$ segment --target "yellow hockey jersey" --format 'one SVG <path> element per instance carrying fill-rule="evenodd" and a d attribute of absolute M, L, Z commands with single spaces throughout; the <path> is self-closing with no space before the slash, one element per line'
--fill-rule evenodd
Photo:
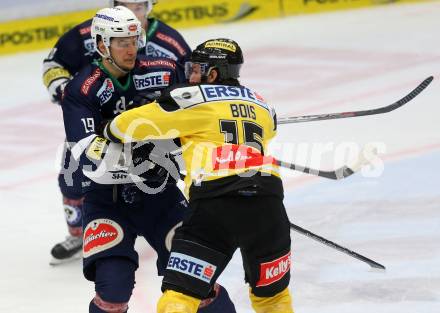
<path fill-rule="evenodd" d="M 185 181 L 187 194 L 192 183 L 204 182 L 239 174 L 251 173 L 256 171 L 279 177 L 279 170 L 272 157 L 265 155 L 268 143 L 274 136 L 276 132 L 276 121 L 274 109 L 269 106 L 259 94 L 243 86 L 232 86 L 204 84 L 176 88 L 171 90 L 167 96 L 155 102 L 124 112 L 116 117 L 107 128 L 107 137 L 124 143 L 138 141 L 180 138 L 187 174 Z"/>

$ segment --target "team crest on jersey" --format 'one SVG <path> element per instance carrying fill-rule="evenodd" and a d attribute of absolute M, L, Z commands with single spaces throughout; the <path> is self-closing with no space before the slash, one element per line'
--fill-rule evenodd
<path fill-rule="evenodd" d="M 290 271 L 291 259 L 291 253 L 290 250 L 287 254 L 272 261 L 263 263 L 260 264 L 260 275 L 259 280 L 256 285 L 257 287 L 266 286 L 271 284 L 281 279 Z"/>
<path fill-rule="evenodd" d="M 122 229 L 120 225 L 114 221 L 109 219 L 97 219 L 90 222 L 85 228 L 83 236 L 83 254 L 85 258 L 105 250 L 113 247 L 120 243 L 124 239 L 124 234 Z"/>
<path fill-rule="evenodd" d="M 146 54 L 147 56 L 156 57 L 168 58 L 173 60 L 175 61 L 178 59 L 176 55 L 172 52 L 171 51 L 160 46 L 152 42 L 148 42 L 146 48 Z"/>
<path fill-rule="evenodd" d="M 167 269 L 170 270 L 177 271 L 203 281 L 210 284 L 212 278 L 214 275 L 217 268 L 216 266 L 212 264 L 197 258 L 195 258 L 185 254 L 174 252 L 172 252 L 169 258 Z"/>
<path fill-rule="evenodd" d="M 170 78 L 170 72 L 168 71 L 159 71 L 161 72 L 156 72 L 148 73 L 144 75 L 135 75 L 133 76 L 133 80 L 135 84 L 135 88 L 138 90 L 153 89 L 160 87 L 165 87 L 169 86 Z"/>
<path fill-rule="evenodd" d="M 111 98 L 115 90 L 114 85 L 111 79 L 110 78 L 106 78 L 101 88 L 98 90 L 97 95 L 100 101 L 101 106 L 102 105 L 109 101 Z"/>

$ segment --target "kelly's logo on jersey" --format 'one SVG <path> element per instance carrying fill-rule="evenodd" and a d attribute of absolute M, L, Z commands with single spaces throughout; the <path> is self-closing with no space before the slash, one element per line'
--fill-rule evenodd
<path fill-rule="evenodd" d="M 241 86 L 230 86 L 208 85 L 202 85 L 201 89 L 205 97 L 208 101 L 229 100 L 243 100 L 252 102 L 259 105 L 268 110 L 270 109 L 262 97 L 248 88 Z"/>
<path fill-rule="evenodd" d="M 170 256 L 168 264 L 166 269 L 177 271 L 183 273 L 201 280 L 209 284 L 214 275 L 217 268 L 215 265 L 209 263 L 199 259 L 183 254 L 175 252 L 172 252 Z"/>
<path fill-rule="evenodd" d="M 212 151 L 212 165 L 214 170 L 235 169 L 241 169 L 253 167 L 257 167 L 265 165 L 274 164 L 274 159 L 270 156 L 264 156 L 258 151 L 254 148 L 244 145 L 224 145 L 219 147 L 218 147 Z"/>
<path fill-rule="evenodd" d="M 152 89 L 154 89 L 160 87 L 165 87 L 169 86 L 170 78 L 170 72 L 168 71 L 163 71 L 159 72 L 154 72 L 143 75 L 134 75 L 133 79 L 137 90 Z"/>
<path fill-rule="evenodd" d="M 102 105 L 109 101 L 111 98 L 115 90 L 114 87 L 114 85 L 111 79 L 110 78 L 106 78 L 103 84 L 97 93 L 97 97 L 99 98 L 100 102 L 101 106 Z"/>
<path fill-rule="evenodd" d="M 269 285 L 281 279 L 286 274 L 290 271 L 291 259 L 291 255 L 290 251 L 285 255 L 272 261 L 260 264 L 260 278 L 256 285 L 257 287 Z"/>

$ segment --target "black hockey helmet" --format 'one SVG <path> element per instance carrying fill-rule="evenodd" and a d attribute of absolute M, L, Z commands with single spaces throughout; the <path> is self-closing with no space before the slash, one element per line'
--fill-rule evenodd
<path fill-rule="evenodd" d="M 243 63 L 243 57 L 242 50 L 236 42 L 232 40 L 223 38 L 215 39 L 208 40 L 197 46 L 191 55 L 190 62 L 187 62 L 186 67 L 186 75 L 188 79 L 191 72 L 192 63 L 197 63 L 202 65 L 202 78 L 206 78 L 212 69 L 217 69 L 219 74 L 218 81 L 220 82 L 232 79 L 237 80 L 239 77 L 240 68 Z"/>

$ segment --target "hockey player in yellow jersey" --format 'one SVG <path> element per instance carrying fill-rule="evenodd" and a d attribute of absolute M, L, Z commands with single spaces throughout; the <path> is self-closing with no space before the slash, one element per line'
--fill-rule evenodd
<path fill-rule="evenodd" d="M 252 306 L 257 313 L 293 313 L 292 302 L 288 287 L 290 278 L 291 243 L 288 217 L 282 202 L 283 190 L 278 168 L 272 157 L 267 155 L 267 145 L 276 133 L 276 116 L 274 111 L 259 94 L 240 84 L 238 78 L 243 59 L 242 51 L 235 41 L 227 39 L 213 39 L 202 43 L 193 51 L 190 62 L 186 63 L 186 74 L 189 81 L 188 85 L 176 87 L 154 102 L 123 113 L 105 126 L 104 136 L 113 141 L 125 143 L 136 141 L 180 138 L 187 173 L 185 181 L 191 209 L 191 213 L 176 231 L 172 244 L 172 250 L 162 285 L 163 294 L 158 304 L 158 313 L 195 313 L 201 299 L 207 298 L 212 291 L 215 282 L 230 260 L 236 249 L 240 248 Z"/>

